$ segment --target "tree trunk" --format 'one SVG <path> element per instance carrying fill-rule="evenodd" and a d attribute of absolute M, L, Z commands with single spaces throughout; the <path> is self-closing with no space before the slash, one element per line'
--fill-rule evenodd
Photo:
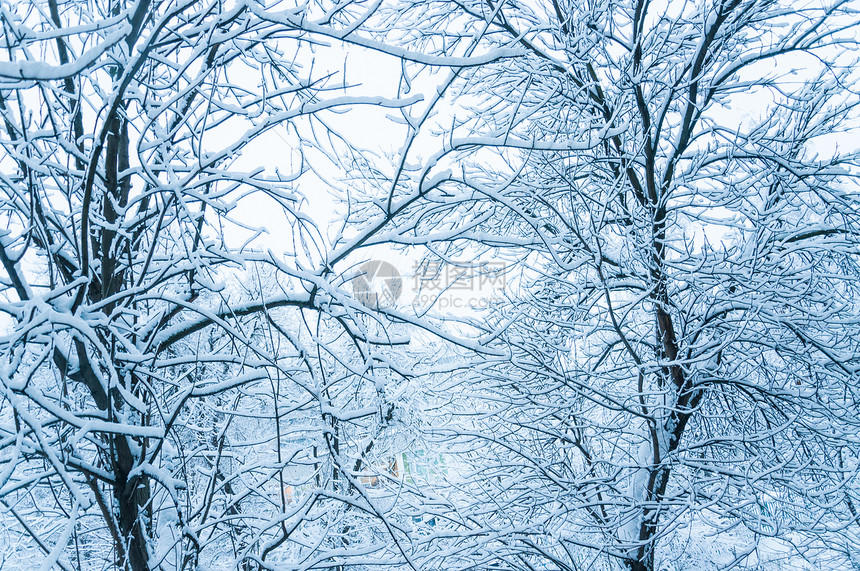
<path fill-rule="evenodd" d="M 654 567 L 653 554 L 653 550 L 648 550 L 648 554 L 644 556 L 644 559 L 636 559 L 638 560 L 629 559 L 625 561 L 626 567 L 631 571 L 653 571 Z"/>
<path fill-rule="evenodd" d="M 135 460 L 126 436 L 120 435 L 114 438 L 114 474 L 115 480 L 113 488 L 114 498 L 116 502 L 119 528 L 119 538 L 123 543 L 122 550 L 117 553 L 125 552 L 125 561 L 120 561 L 119 568 L 130 571 L 149 571 L 147 544 L 147 522 L 141 522 L 141 508 L 145 507 L 149 498 L 149 483 L 145 476 L 128 477 L 135 464 Z"/>

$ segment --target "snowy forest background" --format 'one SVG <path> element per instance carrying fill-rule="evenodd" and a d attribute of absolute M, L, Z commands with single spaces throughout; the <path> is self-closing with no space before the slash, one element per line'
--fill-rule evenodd
<path fill-rule="evenodd" d="M 0 569 L 127 570 L 560 570 L 860 569 L 860 199 L 858 59 L 860 4 L 855 0 L 316 0 L 305 4 L 272 0 L 0 0 L 0 263 Z"/>

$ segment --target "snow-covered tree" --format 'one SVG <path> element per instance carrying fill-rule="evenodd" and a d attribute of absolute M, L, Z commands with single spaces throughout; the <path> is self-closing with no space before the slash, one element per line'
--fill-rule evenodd
<path fill-rule="evenodd" d="M 465 44 L 447 29 L 471 29 L 484 45 L 526 52 L 484 66 L 454 70 L 441 85 L 439 113 L 409 117 L 414 133 L 403 149 L 391 195 L 424 189 L 429 200 L 400 215 L 403 244 L 424 244 L 428 259 L 453 267 L 485 259 L 508 260 L 508 300 L 478 318 L 488 345 L 502 341 L 501 357 L 489 353 L 442 385 L 453 401 L 435 433 L 460 452 L 461 477 L 445 535 L 444 564 L 451 568 L 576 569 L 595 564 L 641 570 L 682 568 L 685 536 L 701 551 L 711 538 L 736 545 L 707 563 L 716 567 L 762 564 L 775 553 L 827 567 L 856 566 L 860 526 L 857 510 L 860 339 L 858 133 L 856 3 L 740 0 L 574 2 L 456 2 L 431 14 L 417 4 L 408 45 L 455 52 Z"/>
<path fill-rule="evenodd" d="M 296 3 L 244 1 L 3 1 L 0 5 L 3 29 L 0 62 L 0 192 L 3 336 L 0 343 L 0 523 L 4 541 L 18 546 L 7 564 L 39 562 L 45 568 L 195 569 L 200 567 L 267 568 L 274 561 L 295 566 L 343 565 L 344 560 L 399 564 L 410 559 L 402 542 L 408 532 L 392 514 L 392 503 L 374 500 L 360 476 L 377 468 L 371 460 L 393 419 L 389 383 L 402 378 L 408 366 L 390 353 L 407 342 L 374 307 L 355 298 L 349 283 L 360 249 L 383 225 L 342 223 L 325 197 L 332 189 L 348 200 L 348 186 L 338 187 L 337 170 L 315 172 L 310 164 L 364 156 L 348 135 L 347 123 L 363 112 L 409 107 L 421 96 L 401 96 L 371 77 L 364 86 L 357 71 L 375 65 L 371 51 L 394 62 L 423 54 L 375 42 L 362 28 L 383 29 L 392 25 L 375 2 Z"/>

